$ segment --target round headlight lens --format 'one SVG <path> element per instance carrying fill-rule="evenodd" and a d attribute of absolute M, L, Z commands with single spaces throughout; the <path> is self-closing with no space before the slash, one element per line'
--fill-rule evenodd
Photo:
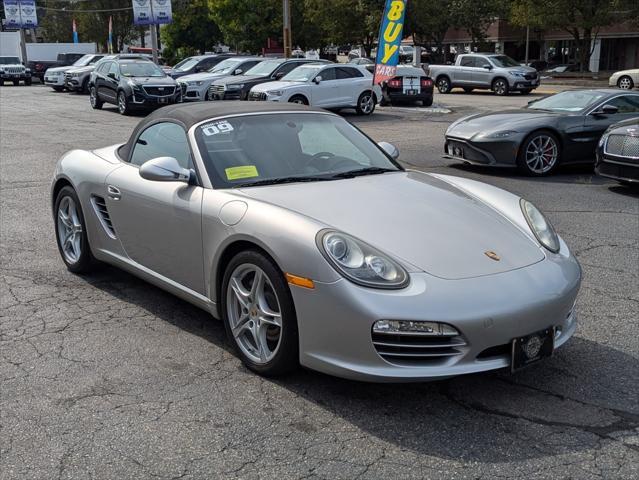
<path fill-rule="evenodd" d="M 323 231 L 318 234 L 318 244 L 325 256 L 334 267 L 339 272 L 348 279 L 360 285 L 378 288 L 402 288 L 408 283 L 409 277 L 403 267 L 387 256 L 361 241 L 343 233 L 332 231 Z"/>
<path fill-rule="evenodd" d="M 554 253 L 557 253 L 560 249 L 560 245 L 558 236 L 550 223 L 542 213 L 531 203 L 525 199 L 521 199 L 520 203 L 522 211 L 531 230 L 542 246 Z"/>

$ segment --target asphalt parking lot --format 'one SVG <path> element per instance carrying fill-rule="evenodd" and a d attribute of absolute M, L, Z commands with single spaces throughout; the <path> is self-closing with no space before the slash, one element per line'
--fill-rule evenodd
<path fill-rule="evenodd" d="M 550 359 L 513 376 L 506 372 L 468 376 L 435 383 L 388 385 L 355 383 L 304 370 L 274 381 L 249 373 L 232 353 L 221 324 L 193 306 L 110 266 L 83 278 L 67 272 L 57 253 L 50 210 L 49 183 L 57 158 L 71 148 L 89 149 L 124 141 L 141 117 L 122 117 L 108 104 L 102 111 L 91 111 L 87 96 L 54 92 L 47 87 L 0 87 L 0 259 L 0 479 L 173 479 L 256 478 L 399 479 L 590 478 L 631 479 L 639 475 L 639 193 L 593 175 L 591 167 L 564 169 L 551 178 L 531 179 L 509 171 L 472 168 L 441 159 L 444 130 L 455 118 L 472 111 L 522 105 L 533 97 L 513 96 L 502 99 L 484 93 L 437 95 L 434 101 L 452 110 L 445 114 L 417 108 L 380 108 L 370 119 L 344 113 L 374 139 L 396 142 L 406 167 L 482 180 L 526 197 L 543 209 L 580 260 L 585 275 L 577 304 L 579 323 L 577 334 Z"/>

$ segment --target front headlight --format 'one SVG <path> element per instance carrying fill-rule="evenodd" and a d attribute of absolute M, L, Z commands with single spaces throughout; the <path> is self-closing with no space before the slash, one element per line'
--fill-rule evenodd
<path fill-rule="evenodd" d="M 491 133 L 484 135 L 484 138 L 491 138 L 496 139 L 507 138 L 519 132 L 512 130 L 503 130 L 505 131 L 500 131 Z"/>
<path fill-rule="evenodd" d="M 511 70 L 510 75 L 517 77 L 525 77 L 525 73 L 523 72 L 512 71 Z"/>
<path fill-rule="evenodd" d="M 603 147 L 610 134 L 607 132 L 603 134 L 598 143 L 598 147 L 601 148 Z"/>
<path fill-rule="evenodd" d="M 244 84 L 231 84 L 226 86 L 226 90 L 238 90 L 243 88 L 244 86 Z"/>
<path fill-rule="evenodd" d="M 272 90 L 265 92 L 270 96 L 278 96 L 278 97 L 283 95 L 283 91 L 281 90 Z"/>
<path fill-rule="evenodd" d="M 409 280 L 408 274 L 401 265 L 376 249 L 349 235 L 331 230 L 318 232 L 318 245 L 321 251 L 335 269 L 350 281 L 363 286 L 386 289 L 397 289 L 405 287 Z"/>
<path fill-rule="evenodd" d="M 557 253 L 560 249 L 560 245 L 558 236 L 550 223 L 541 212 L 531 203 L 525 199 L 521 199 L 520 204 L 522 211 L 531 230 L 541 245 L 552 252 Z"/>
<path fill-rule="evenodd" d="M 186 81 L 187 85 L 192 86 L 201 86 L 203 82 L 201 81 Z"/>

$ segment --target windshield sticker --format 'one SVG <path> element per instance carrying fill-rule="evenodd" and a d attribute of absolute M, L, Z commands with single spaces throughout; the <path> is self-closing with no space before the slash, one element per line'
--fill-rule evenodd
<path fill-rule="evenodd" d="M 204 134 L 208 136 L 215 135 L 221 133 L 228 133 L 233 131 L 233 126 L 227 121 L 220 121 L 218 122 L 212 123 L 201 127 Z"/>
<path fill-rule="evenodd" d="M 252 165 L 243 166 L 231 167 L 225 169 L 227 179 L 231 181 L 240 179 L 258 177 L 259 175 L 258 171 L 256 167 Z"/>

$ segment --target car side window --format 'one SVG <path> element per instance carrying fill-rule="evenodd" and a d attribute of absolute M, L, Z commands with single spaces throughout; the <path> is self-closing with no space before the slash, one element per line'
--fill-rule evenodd
<path fill-rule="evenodd" d="M 113 62 L 112 62 L 109 69 L 108 74 L 115 74 L 115 77 L 118 78 L 119 76 L 119 68 L 117 63 Z"/>
<path fill-rule="evenodd" d="M 293 70 L 294 69 L 303 64 L 304 63 L 298 62 L 292 62 L 282 66 L 277 70 L 276 74 L 282 74 L 282 76 L 287 74 Z"/>
<path fill-rule="evenodd" d="M 336 69 L 334 68 L 328 68 L 321 70 L 318 75 L 321 76 L 323 82 L 324 81 L 331 80 L 335 80 L 336 78 Z"/>
<path fill-rule="evenodd" d="M 359 77 L 363 77 L 363 74 L 358 70 L 354 68 L 344 67 L 340 67 L 336 69 L 337 77 L 339 79 L 354 78 Z"/>
<path fill-rule="evenodd" d="M 98 67 L 97 72 L 98 73 L 102 74 L 106 74 L 107 71 L 111 63 L 112 62 L 105 62 Z"/>
<path fill-rule="evenodd" d="M 465 67 L 473 67 L 475 66 L 474 57 L 468 56 L 463 56 L 461 60 L 460 66 Z"/>
<path fill-rule="evenodd" d="M 614 106 L 618 108 L 618 113 L 639 113 L 639 95 L 626 95 L 624 96 L 620 96 L 613 99 L 605 104 Z"/>
<path fill-rule="evenodd" d="M 180 125 L 170 122 L 162 122 L 153 125 L 144 130 L 138 138 L 131 155 L 130 163 L 134 165 L 140 166 L 147 161 L 156 158 L 166 156 L 176 158 L 179 164 L 184 168 L 193 168 L 192 159 L 186 134 L 184 130 Z"/>
<path fill-rule="evenodd" d="M 247 61 L 249 62 L 245 62 L 238 66 L 237 68 L 241 68 L 243 72 L 245 72 L 251 68 L 259 63 L 259 61 Z"/>

